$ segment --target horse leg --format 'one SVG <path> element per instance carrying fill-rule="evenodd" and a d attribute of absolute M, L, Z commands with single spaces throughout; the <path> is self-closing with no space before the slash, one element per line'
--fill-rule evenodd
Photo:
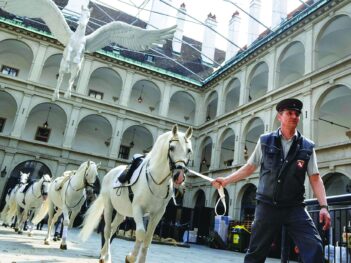
<path fill-rule="evenodd" d="M 120 215 L 122 214 L 117 213 L 111 225 L 111 239 L 112 237 L 116 232 L 118 227 L 124 220 L 124 216 Z"/>
<path fill-rule="evenodd" d="M 73 226 L 73 222 L 74 224 L 75 219 L 78 214 L 80 210 L 81 209 L 75 209 L 77 210 L 73 210 L 71 213 L 69 224 L 69 228 L 72 228 Z"/>
<path fill-rule="evenodd" d="M 63 72 L 59 72 L 59 74 L 55 90 L 53 95 L 52 100 L 55 101 L 55 99 L 59 99 L 59 90 L 63 80 L 64 74 Z"/>
<path fill-rule="evenodd" d="M 140 206 L 133 206 L 133 217 L 136 224 L 136 239 L 134 247 L 132 252 L 128 254 L 128 256 L 126 258 L 126 262 L 131 262 L 129 263 L 135 262 L 136 257 L 137 258 L 141 245 L 145 238 L 145 230 L 143 220 L 143 214 L 144 214 Z"/>
<path fill-rule="evenodd" d="M 72 68 L 71 73 L 68 86 L 66 91 L 64 95 L 65 98 L 69 98 L 71 97 L 71 93 L 72 87 L 76 78 L 77 78 L 80 68 L 80 65 L 78 64 L 73 66 L 72 65 L 71 70 Z"/>
<path fill-rule="evenodd" d="M 105 224 L 104 229 L 104 238 L 105 242 L 102 247 L 100 255 L 100 263 L 107 263 L 111 262 L 110 246 L 111 230 L 112 213 L 113 209 L 110 199 L 106 200 L 105 198 L 104 210 L 104 214 L 103 215 Z"/>
<path fill-rule="evenodd" d="M 49 241 L 51 237 L 51 230 L 53 225 L 56 221 L 58 217 L 61 213 L 60 210 L 56 211 L 55 216 L 54 213 L 54 209 L 53 204 L 50 200 L 49 202 L 48 219 L 48 228 L 46 237 L 44 241 L 45 246 L 46 245 L 49 245 Z"/>
<path fill-rule="evenodd" d="M 154 232 L 156 228 L 164 213 L 164 211 L 159 213 L 153 214 L 150 215 L 149 222 L 147 228 L 146 234 L 140 256 L 139 257 L 139 263 L 143 263 L 146 261 L 146 257 L 148 250 L 148 248 L 152 240 Z"/>
<path fill-rule="evenodd" d="M 60 249 L 65 250 L 67 250 L 67 243 L 66 243 L 68 231 L 69 219 L 69 212 L 67 208 L 67 207 L 64 206 L 62 210 L 63 212 L 63 228 L 62 237 L 62 241 L 60 245 Z"/>
<path fill-rule="evenodd" d="M 28 224 L 28 236 L 32 236 L 33 235 L 32 230 L 33 232 L 33 225 L 32 221 L 33 217 L 37 210 L 31 210 L 28 219 L 29 217 Z"/>
<path fill-rule="evenodd" d="M 23 232 L 24 225 L 28 217 L 28 209 L 26 208 L 25 207 L 20 218 L 19 223 L 19 227 L 18 234 L 22 234 Z"/>

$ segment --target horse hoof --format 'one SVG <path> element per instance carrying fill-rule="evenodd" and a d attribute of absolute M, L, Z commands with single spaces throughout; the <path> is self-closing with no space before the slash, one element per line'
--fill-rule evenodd
<path fill-rule="evenodd" d="M 44 243 L 45 245 L 49 245 L 50 244 L 48 240 L 45 240 Z"/>
<path fill-rule="evenodd" d="M 14 228 L 15 232 L 18 232 L 20 230 L 18 229 L 20 228 L 16 227 Z"/>
<path fill-rule="evenodd" d="M 24 234 L 22 233 L 24 232 L 19 230 L 17 233 L 20 235 Z"/>
<path fill-rule="evenodd" d="M 28 233 L 29 238 L 30 237 L 34 235 L 32 233 Z"/>
<path fill-rule="evenodd" d="M 128 254 L 125 258 L 125 263 L 134 263 L 135 261 L 133 257 L 129 255 Z"/>
<path fill-rule="evenodd" d="M 99 259 L 99 263 L 105 263 L 104 259 Z"/>
<path fill-rule="evenodd" d="M 61 244 L 60 247 L 60 249 L 65 250 L 67 250 L 67 245 L 65 244 Z"/>

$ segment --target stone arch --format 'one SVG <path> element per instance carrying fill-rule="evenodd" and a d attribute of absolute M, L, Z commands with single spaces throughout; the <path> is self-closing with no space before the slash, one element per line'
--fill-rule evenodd
<path fill-rule="evenodd" d="M 315 60 L 316 70 L 323 67 L 334 62 L 341 60 L 351 54 L 350 45 L 351 47 L 351 18 L 347 15 L 338 15 L 333 18 L 325 24 L 318 34 L 316 42 L 315 51 Z"/>
<path fill-rule="evenodd" d="M 161 96 L 161 92 L 159 87 L 152 81 L 143 79 L 138 81 L 133 85 L 128 105 L 130 108 L 147 113 L 152 114 L 159 113 L 160 108 Z"/>
<path fill-rule="evenodd" d="M 251 71 L 248 79 L 248 83 L 247 87 L 248 91 L 247 96 L 247 102 L 257 99 L 265 95 L 267 91 L 268 87 L 268 74 L 269 70 L 268 66 L 266 62 L 259 62 Z"/>
<path fill-rule="evenodd" d="M 351 114 L 351 89 L 344 85 L 337 85 L 330 88 L 323 93 L 320 97 L 318 101 L 314 110 L 315 114 L 314 119 L 315 119 L 314 126 L 314 139 L 318 146 L 332 144 L 349 141 L 351 135 L 349 132 L 351 129 L 351 120 L 349 117 Z"/>
<path fill-rule="evenodd" d="M 12 132 L 18 108 L 17 103 L 14 97 L 9 93 L 5 91 L 0 91 L 0 103 L 1 107 L 0 116 L 0 134 L 4 134 L 8 135 Z"/>
<path fill-rule="evenodd" d="M 137 153 L 142 153 L 146 154 L 151 150 L 154 143 L 154 140 L 152 134 L 146 127 L 139 125 L 132 125 L 127 128 L 123 133 L 118 158 L 125 159 L 131 159 L 132 156 Z"/>
<path fill-rule="evenodd" d="M 28 115 L 25 127 L 24 132 L 22 132 L 22 138 L 29 140 L 35 140 L 45 142 L 49 144 L 60 146 L 63 144 L 64 135 L 67 124 L 67 116 L 65 111 L 58 104 L 48 102 L 44 102 L 36 105 L 33 107 Z M 46 140 L 46 136 L 48 139 Z"/>
<path fill-rule="evenodd" d="M 215 119 L 217 115 L 218 96 L 218 95 L 217 91 L 212 91 L 209 95 L 206 101 L 206 112 L 205 121 L 209 121 Z"/>
<path fill-rule="evenodd" d="M 305 49 L 303 44 L 299 41 L 294 41 L 287 46 L 282 52 L 278 60 L 277 67 L 277 87 L 281 87 L 301 78 L 304 74 L 305 70 Z"/>
<path fill-rule="evenodd" d="M 239 106 L 240 95 L 240 91 L 241 85 L 240 80 L 237 78 L 233 78 L 228 84 L 226 88 L 225 95 L 225 113 L 229 112 L 233 110 Z"/>
<path fill-rule="evenodd" d="M 177 91 L 171 96 L 170 101 L 168 112 L 168 116 L 173 119 L 183 122 L 191 123 L 195 123 L 194 122 L 196 107 L 196 103 L 192 95 L 187 92 L 183 91 Z"/>
<path fill-rule="evenodd" d="M 108 141 L 111 140 L 112 134 L 112 127 L 110 122 L 104 117 L 100 115 L 95 114 L 91 114 L 86 116 L 79 121 L 72 145 L 72 149 L 89 153 L 93 152 L 94 154 L 108 156 L 109 149 L 109 145 Z"/>
<path fill-rule="evenodd" d="M 219 141 L 220 147 L 220 162 L 219 164 L 220 168 L 223 168 L 232 166 L 234 156 L 235 144 L 235 134 L 233 130 L 234 129 L 228 128 L 223 131 L 223 132 L 220 137 Z"/>
<path fill-rule="evenodd" d="M 2 74 L 5 74 L 13 77 L 17 77 L 21 79 L 28 79 L 29 74 L 31 69 L 32 63 L 34 57 L 32 48 L 24 42 L 16 39 L 7 39 L 0 42 L 0 60 L 1 70 Z"/>
<path fill-rule="evenodd" d="M 118 72 L 110 68 L 106 67 L 99 67 L 92 72 L 89 78 L 87 93 L 88 96 L 93 98 L 98 99 L 112 103 L 117 103 L 120 97 L 123 84 L 122 79 Z"/>

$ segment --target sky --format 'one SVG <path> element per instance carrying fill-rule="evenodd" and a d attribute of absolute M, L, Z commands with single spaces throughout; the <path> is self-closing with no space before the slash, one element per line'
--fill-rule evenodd
<path fill-rule="evenodd" d="M 240 36 L 238 45 L 242 47 L 246 44 L 247 40 L 248 16 L 230 3 L 224 0 L 168 0 L 172 6 L 179 8 L 182 3 L 185 3 L 187 14 L 184 30 L 184 35 L 202 42 L 203 38 L 204 26 L 192 18 L 195 18 L 201 22 L 204 22 L 209 13 L 215 14 L 217 22 L 217 31 L 226 37 L 228 36 L 228 24 L 230 19 L 235 11 L 238 10 L 241 18 Z M 143 6 L 144 9 L 151 10 L 151 4 L 153 0 L 92 0 L 92 1 L 105 4 L 114 7 L 139 18 L 147 22 L 151 13 L 145 10 L 141 10 L 135 7 Z M 272 0 L 261 0 L 261 8 L 260 21 L 269 28 L 271 24 L 271 18 Z M 226 51 L 228 41 L 219 35 L 216 35 L 216 47 Z M 297 8 L 304 0 L 287 0 L 288 3 L 287 8 L 288 13 Z M 248 10 L 250 0 L 229 0 L 234 2 L 247 12 Z M 164 27 L 176 24 L 176 18 L 169 17 L 167 25 L 162 26 Z M 177 10 L 171 8 L 167 15 L 176 17 Z M 264 27 L 260 25 L 260 32 L 264 31 Z"/>

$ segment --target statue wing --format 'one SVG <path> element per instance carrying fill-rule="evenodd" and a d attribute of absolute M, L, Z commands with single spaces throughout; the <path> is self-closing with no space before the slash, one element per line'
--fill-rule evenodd
<path fill-rule="evenodd" d="M 176 25 L 168 28 L 156 30 L 149 30 L 137 27 L 118 21 L 114 21 L 103 26 L 98 29 L 86 37 L 86 52 L 93 52 L 98 50 L 113 43 L 117 44 L 132 50 L 145 50 L 150 48 L 154 44 L 160 44 L 164 43 L 166 39 L 171 38 L 176 30 Z"/>
<path fill-rule="evenodd" d="M 72 33 L 63 15 L 59 9 L 52 0 L 8 0 L 6 1 L 1 1 L 4 3 L 0 3 L 0 8 L 10 13 L 20 16 L 24 16 L 32 18 L 39 18 L 43 20 L 49 28 L 54 37 L 58 39 L 60 42 L 66 46 Z"/>

